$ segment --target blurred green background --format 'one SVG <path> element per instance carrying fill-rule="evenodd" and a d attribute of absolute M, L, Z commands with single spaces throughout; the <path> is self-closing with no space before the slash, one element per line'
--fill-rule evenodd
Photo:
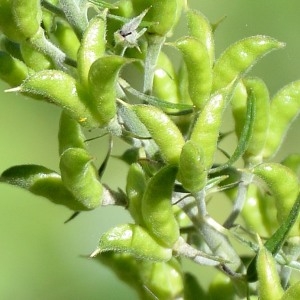
<path fill-rule="evenodd" d="M 136 293 L 121 282 L 105 267 L 91 260 L 81 257 L 93 251 L 101 234 L 111 226 L 129 221 L 129 215 L 121 208 L 101 208 L 89 213 L 83 213 L 73 221 L 65 225 L 62 223 L 72 214 L 69 210 L 50 203 L 46 200 L 32 195 L 20 189 L 1 184 L 0 191 L 0 299 L 38 300 L 83 299 L 87 300 L 100 299 L 137 299 Z M 266 1 L 258 0 L 217 0 L 203 1 L 189 1 L 191 7 L 199 9 L 214 23 L 225 15 L 227 17 L 216 31 L 216 46 L 217 56 L 226 47 L 233 42 L 244 37 L 256 34 L 269 35 L 287 44 L 285 49 L 267 55 L 250 73 L 261 77 L 267 82 L 271 95 L 284 85 L 300 78 L 300 41 L 299 37 L 300 21 L 299 15 L 300 2 L 296 0 L 283 1 L 279 0 Z M 31 163 L 40 164 L 58 170 L 57 135 L 57 127 L 60 110 L 53 106 L 25 98 L 19 95 L 3 93 L 6 86 L 2 84 L 0 90 L 0 135 L 1 139 L 0 158 L 0 171 L 17 164 Z M 299 118 L 291 129 L 277 157 L 278 161 L 288 153 L 300 151 L 299 135 L 300 123 Z M 120 175 L 126 166 L 115 159 L 111 159 L 104 180 L 114 187 L 124 187 L 124 179 Z M 107 140 L 102 139 L 90 143 L 94 153 L 98 155 L 100 164 L 103 151 L 107 146 Z M 123 143 L 115 143 L 114 154 L 122 153 Z M 199 277 L 205 268 L 197 266 L 194 271 Z M 192 264 L 186 263 L 187 269 Z M 210 279 L 206 276 L 204 282 Z"/>

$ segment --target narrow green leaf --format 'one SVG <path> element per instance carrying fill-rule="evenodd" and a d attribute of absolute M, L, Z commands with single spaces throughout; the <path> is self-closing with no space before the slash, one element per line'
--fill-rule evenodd
<path fill-rule="evenodd" d="M 230 158 L 226 163 L 211 170 L 210 169 L 210 173 L 215 173 L 225 169 L 229 167 L 239 159 L 244 154 L 247 149 L 249 142 L 251 138 L 255 115 L 255 104 L 256 106 L 255 95 L 252 93 L 250 93 L 248 98 L 247 105 L 247 112 L 245 121 L 244 126 L 242 130 L 238 144 L 234 152 Z"/>
<path fill-rule="evenodd" d="M 288 217 L 285 219 L 281 225 L 272 236 L 268 239 L 264 245 L 265 248 L 272 253 L 273 257 L 274 256 L 278 253 L 287 237 L 289 233 L 296 221 L 298 217 L 300 210 L 300 195 L 299 193 L 298 197 L 293 206 Z M 247 278 L 248 282 L 252 282 L 257 281 L 257 275 L 256 266 L 257 254 L 253 259 L 249 265 L 247 269 Z"/>
<path fill-rule="evenodd" d="M 142 101 L 144 101 L 150 104 L 161 108 L 162 109 L 176 109 L 181 111 L 183 110 L 187 112 L 185 113 L 190 113 L 193 111 L 193 107 L 191 105 L 178 103 L 172 103 L 165 101 L 161 100 L 156 97 L 145 94 L 131 87 L 126 81 L 122 80 L 123 81 L 120 81 L 122 87 L 131 94 L 136 97 Z"/>

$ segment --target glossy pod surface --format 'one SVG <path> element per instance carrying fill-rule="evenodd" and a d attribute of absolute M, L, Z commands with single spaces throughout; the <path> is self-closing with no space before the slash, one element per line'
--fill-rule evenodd
<path fill-rule="evenodd" d="M 63 205 L 74 211 L 83 211 L 88 209 L 81 203 L 79 203 L 72 193 L 66 188 L 61 179 L 60 175 L 53 171 L 49 169 L 42 166 L 36 165 L 18 165 L 20 166 L 15 166 L 8 169 L 1 174 L 0 181 L 6 183 L 20 187 L 25 189 L 36 195 L 41 196 L 48 199 L 55 204 Z"/>
<path fill-rule="evenodd" d="M 206 179 L 207 173 L 205 167 L 203 155 L 203 151 L 191 141 L 187 141 L 183 147 L 180 157 L 178 177 L 179 180 L 187 191 L 194 193 L 199 191 L 203 189 L 206 183 Z"/>
<path fill-rule="evenodd" d="M 59 149 L 59 153 L 60 155 L 66 150 L 70 148 L 78 148 L 85 149 L 86 147 L 84 140 L 85 140 L 85 137 L 82 131 L 81 127 L 78 122 L 72 118 L 64 111 L 63 111 L 60 118 L 59 130 L 58 135 Z"/>
<path fill-rule="evenodd" d="M 145 224 L 149 231 L 159 243 L 167 247 L 172 248 L 172 247 L 179 237 L 179 227 L 172 208 L 171 199 L 174 184 L 177 172 L 177 167 L 170 165 L 168 165 L 159 170 L 148 182 L 142 201 L 142 213 Z"/>
<path fill-rule="evenodd" d="M 143 225 L 144 222 L 142 216 L 142 200 L 146 187 L 146 177 L 144 172 L 142 168 L 139 164 L 135 163 L 129 166 L 129 170 L 127 175 L 126 188 L 126 192 L 129 200 L 128 209 L 136 224 Z"/>
<path fill-rule="evenodd" d="M 272 255 L 265 247 L 261 246 L 258 253 L 256 265 L 257 265 L 257 269 L 259 289 L 258 291 L 259 295 L 259 299 L 264 300 L 280 300 L 283 294 L 283 290 L 281 286 L 279 275 L 277 271 L 275 261 Z"/>
<path fill-rule="evenodd" d="M 105 54 L 106 44 L 106 17 L 107 11 L 105 10 L 104 12 L 94 17 L 89 23 L 83 35 L 77 56 L 78 68 L 80 79 L 83 85 L 88 86 L 88 76 L 90 68 L 94 61 L 101 57 Z"/>
<path fill-rule="evenodd" d="M 136 105 L 132 107 L 134 111 L 140 120 L 145 126 L 160 149 L 162 156 L 167 163 L 174 164 L 178 164 L 180 156 L 181 150 L 185 142 L 183 137 L 180 131 L 173 121 L 160 109 L 156 107 L 147 105 Z"/>
<path fill-rule="evenodd" d="M 0 30 L 11 40 L 16 42 L 20 42 L 32 37 L 36 34 L 39 29 L 42 18 L 42 14 L 40 2 L 42 2 L 38 0 L 0 0 Z"/>
<path fill-rule="evenodd" d="M 253 173 L 262 179 L 267 185 L 275 200 L 275 204 L 277 209 L 277 218 L 280 224 L 286 219 L 290 212 L 297 198 L 299 191 L 299 184 L 297 175 L 288 168 L 280 164 L 276 163 L 263 163 L 253 168 Z M 298 232 L 298 227 L 294 229 Z"/>
<path fill-rule="evenodd" d="M 99 124 L 94 118 L 80 97 L 78 93 L 76 80 L 69 75 L 61 71 L 55 70 L 45 70 L 36 73 L 28 77 L 17 90 L 30 96 L 41 96 L 45 99 L 61 107 L 73 118 L 82 125 L 91 128 L 100 126 Z"/>
<path fill-rule="evenodd" d="M 90 155 L 85 149 L 75 148 L 69 148 L 63 152 L 60 158 L 60 167 L 62 179 L 63 183 L 74 196 L 81 203 L 88 209 L 93 209 L 101 205 L 102 201 L 103 193 L 103 189 L 102 184 L 98 181 L 97 170 L 93 164 L 92 159 Z"/>
<path fill-rule="evenodd" d="M 221 94 L 216 94 L 211 97 L 208 101 L 203 109 L 200 113 L 196 121 L 192 131 L 191 138 L 190 138 L 193 143 L 203 149 L 203 153 L 205 168 L 208 169 L 210 168 L 213 162 L 219 136 L 220 127 L 223 113 L 225 108 L 226 100 L 225 95 Z"/>
<path fill-rule="evenodd" d="M 121 68 L 124 64 L 128 62 L 127 58 L 111 55 L 113 56 L 105 56 L 101 57 L 94 62 L 91 66 L 89 70 L 88 77 L 88 86 L 91 97 L 89 100 L 94 107 L 98 122 L 99 122 L 101 127 L 105 126 L 115 117 L 117 108 L 116 107 L 116 84 L 119 72 Z"/>
<path fill-rule="evenodd" d="M 198 39 L 190 37 L 185 37 L 177 41 L 174 45 L 181 51 L 187 68 L 188 78 L 188 89 L 190 97 L 193 103 L 196 108 L 201 110 L 204 106 L 208 99 L 211 91 L 212 85 L 212 72 L 210 60 L 208 52 L 206 48 Z"/>
<path fill-rule="evenodd" d="M 127 253 L 132 255 L 136 258 L 141 259 L 156 261 L 167 261 L 171 259 L 172 255 L 172 251 L 158 244 L 153 238 L 143 227 L 133 224 L 123 224 L 125 225 L 120 225 L 113 228 L 104 233 L 100 239 L 99 244 L 99 248 L 100 252 L 112 251 L 119 252 Z"/>
<path fill-rule="evenodd" d="M 213 65 L 214 61 L 214 39 L 211 25 L 207 18 L 200 12 L 196 10 L 190 9 L 189 8 L 186 12 L 189 36 L 196 38 L 204 45 L 207 50 L 208 54 L 210 58 L 211 65 Z"/>
<path fill-rule="evenodd" d="M 0 51 L 0 78 L 11 86 L 14 87 L 20 85 L 23 81 L 28 75 L 29 74 L 29 70 L 27 66 L 20 60 L 17 59 L 13 57 L 9 54 L 3 51 Z"/>
<path fill-rule="evenodd" d="M 284 139 L 286 133 L 289 127 L 294 120 L 300 112 L 300 81 L 296 81 L 289 84 L 276 93 L 271 102 L 270 113 L 270 123 L 267 137 L 266 142 L 264 149 L 263 154 L 266 159 L 271 157 L 275 155 L 280 146 Z"/>
<path fill-rule="evenodd" d="M 177 20 L 179 12 L 178 11 L 181 7 L 181 0 L 171 0 L 167 1 L 163 0 L 155 0 L 157 1 L 149 0 L 132 0 L 133 8 L 136 14 L 137 15 L 146 9 L 149 9 L 143 21 L 154 22 L 148 29 L 148 33 L 155 34 L 163 36 L 167 35 L 169 31 L 173 28 Z"/>
<path fill-rule="evenodd" d="M 258 36 L 249 37 L 239 41 L 232 45 L 227 48 L 221 55 L 216 62 L 214 66 L 213 73 L 213 92 L 222 88 L 224 88 L 231 84 L 233 81 L 238 80 L 242 76 L 255 64 L 257 60 L 271 51 L 277 49 L 281 48 L 285 45 L 276 40 L 267 36 L 257 35 Z"/>

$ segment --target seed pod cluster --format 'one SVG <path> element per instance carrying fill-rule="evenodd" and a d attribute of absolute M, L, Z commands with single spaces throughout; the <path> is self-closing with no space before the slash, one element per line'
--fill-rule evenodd
<path fill-rule="evenodd" d="M 142 299 L 206 299 L 250 297 L 255 285 L 246 291 L 246 282 L 258 281 L 257 296 L 261 299 L 296 299 L 299 293 L 299 284 L 294 284 L 284 291 L 289 282 L 289 274 L 285 264 L 298 268 L 299 250 L 292 247 L 290 242 L 299 239 L 300 204 L 298 171 L 300 164 L 299 153 L 291 154 L 280 163 L 271 161 L 278 150 L 288 129 L 300 111 L 300 81 L 293 81 L 271 97 L 264 80 L 246 74 L 263 56 L 274 50 L 283 48 L 284 44 L 268 36 L 258 35 L 247 37 L 229 46 L 216 59 L 214 36 L 215 25 L 211 24 L 203 14 L 189 7 L 185 0 L 125 0 L 117 1 L 33 0 L 0 0 L 0 78 L 12 88 L 6 92 L 17 92 L 36 100 L 54 104 L 61 110 L 58 134 L 59 160 L 57 171 L 35 164 L 13 166 L 0 175 L 0 182 L 17 186 L 77 212 L 89 211 L 103 205 L 119 205 L 128 210 L 132 220 L 126 224 L 118 224 L 102 234 L 97 247 L 91 256 L 110 266 L 120 278 L 135 288 Z M 182 256 L 199 264 L 215 266 L 224 273 L 216 276 L 205 293 L 192 274 L 184 274 L 181 264 Z M 125 184 L 116 190 L 105 182 L 115 179 L 105 175 L 106 168 L 111 168 L 110 159 L 118 158 L 126 163 Z M 255 252 L 249 267 L 232 242 L 233 237 Z M 231 210 L 222 225 L 217 215 L 223 212 L 223 199 L 216 197 L 223 192 L 231 199 Z M 168 42 L 180 17 L 187 23 L 186 34 Z M 88 147 L 98 135 L 102 138 L 103 152 Z M 235 149 L 223 141 L 234 129 L 236 141 Z M 120 148 L 119 139 L 129 146 L 119 155 Z M 234 124 L 228 124 L 226 117 L 232 111 Z M 239 217 L 243 218 L 244 234 L 240 234 Z M 277 260 L 283 265 L 278 271 L 276 267 Z M 116 172 L 115 177 L 121 178 L 122 172 Z M 253 232 L 261 236 L 253 239 Z M 227 125 L 232 127 L 227 133 Z"/>

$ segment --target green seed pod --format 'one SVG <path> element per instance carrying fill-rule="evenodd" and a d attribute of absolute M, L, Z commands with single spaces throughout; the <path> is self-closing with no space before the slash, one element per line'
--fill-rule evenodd
<path fill-rule="evenodd" d="M 258 280 L 259 287 L 258 288 L 259 299 L 264 300 L 280 300 L 283 294 L 283 290 L 280 283 L 280 279 L 277 271 L 275 261 L 271 253 L 262 245 L 261 245 L 258 253 L 256 266 L 257 270 Z"/>
<path fill-rule="evenodd" d="M 300 193 L 292 207 L 288 216 L 280 225 L 270 238 L 265 242 L 264 247 L 274 256 L 280 251 L 291 232 L 295 223 L 298 225 L 297 223 L 299 215 L 300 209 Z M 248 282 L 253 282 L 257 280 L 257 272 L 256 268 L 257 254 L 252 260 L 247 269 L 247 278 Z M 298 227 L 296 228 L 296 232 L 291 234 L 296 235 L 296 240 L 299 235 Z"/>
<path fill-rule="evenodd" d="M 142 168 L 138 163 L 133 163 L 129 168 L 126 185 L 126 192 L 129 202 L 128 209 L 136 224 L 140 225 L 144 224 L 142 216 L 141 205 L 142 207 L 142 200 L 146 187 L 146 177 L 144 172 Z"/>
<path fill-rule="evenodd" d="M 206 104 L 203 109 L 200 113 L 193 128 L 191 136 L 191 141 L 203 149 L 204 162 L 206 170 L 209 170 L 213 163 L 215 153 L 217 148 L 217 144 L 221 123 L 221 121 L 225 106 L 226 102 L 226 97 L 222 94 L 214 94 Z"/>
<path fill-rule="evenodd" d="M 106 20 L 107 10 L 105 10 L 100 14 L 95 16 L 90 22 L 83 35 L 82 41 L 78 51 L 78 55 L 77 59 L 79 76 L 82 84 L 85 86 L 88 86 L 88 76 L 91 65 L 99 58 L 105 54 L 106 44 Z"/>
<path fill-rule="evenodd" d="M 270 37 L 257 35 L 243 39 L 228 47 L 221 55 L 216 62 L 214 66 L 213 73 L 213 86 L 212 91 L 214 92 L 218 90 L 226 87 L 243 76 L 255 63 L 257 60 L 271 51 L 277 49 L 281 48 L 285 45 Z"/>
<path fill-rule="evenodd" d="M 180 228 L 184 228 L 184 227 L 188 228 L 188 227 L 192 226 L 192 223 L 190 219 L 184 211 L 176 205 L 173 205 L 173 212 L 177 222 Z"/>
<path fill-rule="evenodd" d="M 142 213 L 145 224 L 151 234 L 156 238 L 158 242 L 167 247 L 172 248 L 179 237 L 179 227 L 173 212 L 171 201 L 172 193 L 177 172 L 177 168 L 172 165 L 167 165 L 161 169 L 149 180 L 142 201 Z"/>
<path fill-rule="evenodd" d="M 179 95 L 179 102 L 182 103 L 189 104 L 189 105 L 193 104 L 189 94 L 188 87 L 189 87 L 188 78 L 188 73 L 186 65 L 182 60 L 180 67 L 179 67 L 177 83 Z"/>
<path fill-rule="evenodd" d="M 174 258 L 167 262 L 155 262 L 147 260 L 136 259 L 133 255 L 126 253 L 118 253 L 109 251 L 111 252 L 103 252 L 94 258 L 112 269 L 118 277 L 120 279 L 134 288 L 135 288 L 138 293 L 140 299 L 151 300 L 153 299 L 154 295 L 159 299 L 175 299 L 180 296 L 181 296 L 183 288 L 181 266 L 179 262 Z"/>
<path fill-rule="evenodd" d="M 253 168 L 252 172 L 263 180 L 267 185 L 275 199 L 275 203 L 277 210 L 277 218 L 280 224 L 287 218 L 297 198 L 299 191 L 299 184 L 298 180 L 297 175 L 288 168 L 280 164 L 276 163 L 263 163 Z M 297 231 L 299 229 L 294 227 Z"/>
<path fill-rule="evenodd" d="M 183 187 L 188 191 L 193 193 L 197 192 L 201 190 L 205 187 L 207 177 L 207 173 L 205 167 L 203 159 L 203 154 L 199 147 L 195 145 L 192 141 L 187 141 L 183 147 L 181 152 L 179 166 L 178 179 L 182 184 Z"/>
<path fill-rule="evenodd" d="M 74 211 L 83 211 L 87 209 L 82 203 L 78 202 L 72 194 L 64 185 L 59 174 L 49 169 L 39 165 L 18 165 L 10 168 L 3 172 L 0 177 L 0 182 L 8 183 L 9 184 L 18 186 L 27 190 L 36 195 L 44 197 L 48 199 L 53 203 L 65 206 Z"/>
<path fill-rule="evenodd" d="M 245 121 L 246 115 L 247 99 L 248 97 L 247 90 L 242 80 L 237 83 L 237 84 L 231 99 L 232 113 L 234 118 L 235 132 L 238 139 L 240 139 L 243 128 Z"/>
<path fill-rule="evenodd" d="M 140 299 L 146 299 L 144 296 L 144 290 L 141 284 L 141 280 L 139 272 L 140 268 L 137 259 L 132 255 L 128 253 L 121 253 L 109 251 L 107 252 L 103 252 L 95 257 L 93 259 L 110 268 L 117 276 L 121 280 L 127 284 L 135 289 L 139 295 Z M 152 264 L 153 262 L 147 261 L 148 264 Z"/>
<path fill-rule="evenodd" d="M 200 12 L 196 10 L 188 9 L 186 13 L 189 35 L 190 36 L 197 38 L 206 48 L 208 52 L 210 58 L 210 62 L 213 66 L 215 53 L 214 52 L 214 39 L 212 29 L 210 23 L 206 17 Z"/>
<path fill-rule="evenodd" d="M 52 32 L 55 25 L 55 21 L 56 17 L 54 13 L 44 7 L 45 3 L 43 3 L 42 8 L 42 26 L 49 37 Z M 52 6 L 58 6 L 58 4 L 59 0 L 47 0 L 47 4 L 45 5 L 49 4 Z"/>
<path fill-rule="evenodd" d="M 61 71 L 55 70 L 44 70 L 30 76 L 18 87 L 8 91 L 13 91 L 20 92 L 32 97 L 41 96 L 46 100 L 64 108 L 69 115 L 82 125 L 89 128 L 99 127 L 99 123 L 94 118 L 87 108 L 87 104 L 83 103 L 81 98 L 78 97 L 77 84 L 74 78 Z"/>
<path fill-rule="evenodd" d="M 180 0 L 171 0 L 167 1 L 163 0 L 155 0 L 157 1 L 149 0 L 132 0 L 133 8 L 137 16 L 139 14 L 144 10 L 149 9 L 144 19 L 144 21 L 150 22 L 154 23 L 148 29 L 149 33 L 158 35 L 162 36 L 166 36 L 172 29 L 178 20 L 178 16 L 182 7 L 182 4 Z"/>
<path fill-rule="evenodd" d="M 36 34 L 40 27 L 42 15 L 40 0 L 0 0 L 0 30 L 11 40 L 16 42 L 20 42 L 32 37 Z"/>
<path fill-rule="evenodd" d="M 212 73 L 210 59 L 206 48 L 198 39 L 190 37 L 185 37 L 176 41 L 174 45 L 181 51 L 185 63 L 187 68 L 188 78 L 188 88 L 190 97 L 193 103 L 197 109 L 202 110 L 209 97 L 211 91 L 212 85 Z"/>
<path fill-rule="evenodd" d="M 287 156 L 281 163 L 282 164 L 291 169 L 293 172 L 298 173 L 298 172 L 300 168 L 300 153 L 295 153 Z"/>
<path fill-rule="evenodd" d="M 167 261 L 171 259 L 172 255 L 172 250 L 161 246 L 153 238 L 144 228 L 138 225 L 132 224 L 123 224 L 125 225 L 120 225 L 113 228 L 104 233 L 100 239 L 98 249 L 91 256 L 95 256 L 100 253 L 110 251 L 126 253 L 133 255 L 135 258 L 139 259 L 157 261 Z"/>
<path fill-rule="evenodd" d="M 174 123 L 163 111 L 156 107 L 148 105 L 134 105 L 132 107 L 137 116 L 146 127 L 154 140 L 158 146 L 161 152 L 163 158 L 167 163 L 172 164 L 178 164 L 180 156 L 181 150 L 185 142 L 183 137 L 177 126 Z"/>
<path fill-rule="evenodd" d="M 177 90 L 178 98 L 178 103 L 182 104 L 186 104 L 191 106 L 194 104 L 193 103 L 190 97 L 188 89 L 189 87 L 188 78 L 188 74 L 186 64 L 182 60 L 177 74 L 177 83 L 176 81 L 178 92 Z M 174 119 L 175 120 L 177 125 L 184 136 L 188 136 L 189 135 L 190 125 L 192 121 L 193 117 L 193 113 L 188 115 L 183 115 L 179 116 Z"/>
<path fill-rule="evenodd" d="M 233 283 L 229 277 L 222 273 L 218 273 L 213 279 L 210 284 L 208 290 L 209 299 L 212 300 L 220 300 L 218 299 L 227 300 L 231 300 L 235 298 L 236 292 Z"/>
<path fill-rule="evenodd" d="M 76 60 L 79 47 L 80 47 L 80 43 L 78 39 L 76 34 L 72 28 L 68 23 L 60 19 L 56 21 L 55 25 L 55 29 L 51 34 L 51 38 L 53 35 L 53 38 L 59 46 L 60 49 L 70 58 Z M 79 68 L 79 64 L 78 62 L 78 66 Z"/>
<path fill-rule="evenodd" d="M 143 284 L 147 289 L 145 289 L 145 297 L 140 299 L 153 299 L 153 295 L 155 295 L 156 299 L 182 299 L 183 289 L 183 281 L 182 268 L 180 264 L 176 258 L 172 258 L 172 259 L 166 262 L 158 262 L 150 263 L 146 261 L 142 261 L 139 263 L 141 280 Z"/>
<path fill-rule="evenodd" d="M 270 123 L 266 142 L 263 154 L 265 158 L 269 158 L 276 154 L 276 153 L 284 139 L 286 133 L 293 120 L 296 118 L 300 111 L 300 81 L 296 81 L 287 85 L 280 90 L 273 98 L 271 102 L 270 117 Z"/>
<path fill-rule="evenodd" d="M 172 63 L 169 58 L 164 52 L 160 52 L 155 70 L 154 76 L 153 87 L 153 92 L 155 96 L 163 100 L 173 103 L 178 103 L 179 99 L 178 98 L 177 84 L 176 79 L 176 74 Z"/>
<path fill-rule="evenodd" d="M 14 87 L 20 85 L 23 81 L 28 76 L 29 70 L 27 66 L 21 61 L 13 57 L 7 53 L 2 51 L 0 51 L 0 78 L 5 82 Z"/>
<path fill-rule="evenodd" d="M 10 2 L 12 2 L 13 16 L 16 23 L 17 28 L 25 38 L 29 38 L 35 35 L 39 29 L 42 18 L 41 1 L 39 0 L 14 0 Z"/>
<path fill-rule="evenodd" d="M 289 287 L 285 292 L 280 300 L 293 300 L 300 299 L 300 281 L 298 281 L 298 282 Z"/>
<path fill-rule="evenodd" d="M 64 111 L 62 111 L 60 119 L 59 130 L 58 134 L 59 148 L 59 155 L 60 155 L 66 150 L 70 148 L 79 148 L 84 149 L 86 148 L 85 143 L 85 137 L 78 122 L 77 122 L 72 118 Z"/>
<path fill-rule="evenodd" d="M 113 13 L 117 12 L 117 15 L 122 16 L 126 18 L 129 18 L 133 13 L 132 1 L 124 0 L 120 0 L 119 2 L 118 0 L 117 9 L 113 11 L 115 12 Z"/>
<path fill-rule="evenodd" d="M 235 119 L 236 125 L 236 129 L 238 137 L 240 138 L 242 127 L 245 121 L 246 113 L 246 103 L 248 95 L 252 94 L 253 101 L 255 102 L 254 108 L 255 110 L 254 114 L 254 118 L 252 128 L 252 134 L 250 139 L 248 143 L 248 147 L 243 156 L 247 162 L 258 163 L 262 162 L 262 151 L 264 147 L 266 139 L 268 129 L 269 125 L 269 119 L 270 103 L 268 90 L 265 84 L 261 79 L 257 78 L 247 78 L 243 80 L 243 83 L 239 83 L 235 91 L 235 95 L 231 101 L 233 114 Z M 241 87 L 244 83 L 245 88 Z"/>
<path fill-rule="evenodd" d="M 103 193 L 103 189 L 102 185 L 98 180 L 97 171 L 93 163 L 90 155 L 85 149 L 75 148 L 69 148 L 63 152 L 60 158 L 60 167 L 62 180 L 64 184 L 77 200 L 84 205 L 87 209 L 93 209 L 101 205 L 102 201 Z"/>
<path fill-rule="evenodd" d="M 37 51 L 34 47 L 25 41 L 21 43 L 21 48 L 20 46 L 22 57 L 27 66 L 37 72 L 40 71 L 48 69 L 54 68 L 51 60 L 42 53 Z"/>
<path fill-rule="evenodd" d="M 117 56 L 111 55 L 113 56 L 105 56 L 98 59 L 91 65 L 88 76 L 88 84 L 91 97 L 90 101 L 92 101 L 97 110 L 97 119 L 101 126 L 105 126 L 115 117 L 117 108 L 116 107 L 116 84 L 118 77 L 119 72 L 121 68 L 124 64 L 129 62 L 129 60 L 123 57 Z"/>
<path fill-rule="evenodd" d="M 0 34 L 0 49 L 5 52 L 9 54 L 14 58 L 21 60 L 23 60 L 21 52 L 19 43 L 14 42 L 10 40 L 5 36 Z"/>
<path fill-rule="evenodd" d="M 261 236 L 269 236 L 274 233 L 274 229 L 278 228 L 278 223 L 276 217 L 277 212 L 273 199 L 270 199 L 270 197 L 263 197 L 260 191 L 256 185 L 251 184 L 248 188 L 247 195 L 241 214 L 248 228 L 252 231 L 257 233 Z"/>

